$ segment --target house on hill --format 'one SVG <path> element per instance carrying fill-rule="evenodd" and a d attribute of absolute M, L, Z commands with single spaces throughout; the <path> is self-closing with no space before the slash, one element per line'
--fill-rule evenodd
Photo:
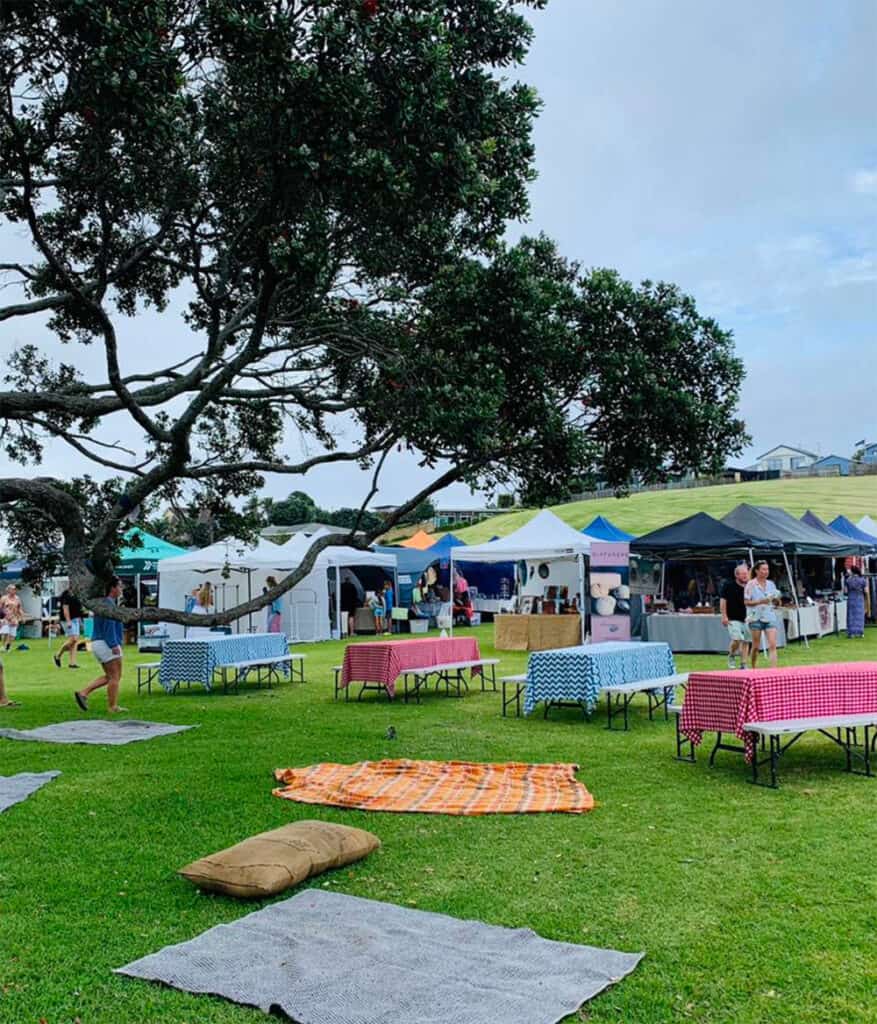
<path fill-rule="evenodd" d="M 861 461 L 866 464 L 871 465 L 877 464 L 877 442 L 866 444 L 861 450 Z"/>
<path fill-rule="evenodd" d="M 756 462 L 752 468 L 762 472 L 771 471 L 789 472 L 806 469 L 814 465 L 821 458 L 818 454 L 797 447 L 786 445 L 778 445 L 758 457 Z"/>
<path fill-rule="evenodd" d="M 817 460 L 810 468 L 814 470 L 829 470 L 836 467 L 839 475 L 847 477 L 850 473 L 853 460 L 847 457 L 832 454 Z"/>

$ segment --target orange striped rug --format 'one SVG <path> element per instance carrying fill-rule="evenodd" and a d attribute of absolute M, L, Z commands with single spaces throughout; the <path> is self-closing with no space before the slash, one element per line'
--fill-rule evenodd
<path fill-rule="evenodd" d="M 404 759 L 350 764 L 323 763 L 300 768 L 277 769 L 274 778 L 285 785 L 272 791 L 275 796 L 303 803 L 328 805 L 376 811 L 436 813 L 455 815 L 552 812 L 583 813 L 594 808 L 594 798 L 575 777 L 576 764 L 478 763 L 455 761 L 425 761 Z"/>

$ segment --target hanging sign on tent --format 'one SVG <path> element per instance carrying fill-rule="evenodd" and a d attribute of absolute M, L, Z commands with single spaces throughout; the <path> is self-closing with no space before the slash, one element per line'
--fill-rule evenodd
<path fill-rule="evenodd" d="M 610 641 L 626 641 L 630 639 L 629 542 L 604 542 L 594 541 L 591 545 L 590 591 L 591 603 L 591 640 L 595 643 Z"/>

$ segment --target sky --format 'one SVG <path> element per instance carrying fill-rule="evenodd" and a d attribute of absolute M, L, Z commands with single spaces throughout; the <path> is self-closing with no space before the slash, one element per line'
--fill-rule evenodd
<path fill-rule="evenodd" d="M 576 0 L 550 0 L 546 10 L 529 14 L 536 34 L 526 66 L 507 73 L 536 87 L 545 105 L 535 129 L 537 179 L 532 187 L 530 222 L 509 226 L 509 239 L 541 231 L 556 239 L 562 253 L 586 266 L 612 266 L 632 280 L 673 280 L 696 299 L 699 309 L 732 331 L 748 372 L 739 407 L 754 443 L 731 463 L 744 466 L 775 444 L 790 443 L 816 452 L 849 455 L 859 439 L 877 440 L 877 135 L 875 131 L 877 5 L 871 0 L 788 0 L 721 2 L 714 0 L 629 0 L 613 4 Z M 370 477 L 352 468 L 328 467 L 304 478 L 270 477 L 265 493 L 278 498 L 297 488 L 308 492 L 324 507 L 358 504 L 368 491 Z M 159 352 L 172 364 L 181 344 L 179 325 L 147 315 L 126 324 L 121 343 L 126 372 L 151 365 Z M 412 458 L 399 456 L 388 464 L 375 505 L 401 502 L 429 479 Z M 0 359 L 12 344 L 46 341 L 39 323 L 0 324 Z M 82 473 L 82 460 L 54 445 L 37 475 Z M 480 505 L 481 497 L 459 484 L 439 497 L 439 504 Z M 0 253 L 24 255 L 21 239 L 0 233 Z M 82 368 L 98 367 L 96 350 L 80 354 Z M 303 454 L 300 442 L 289 440 L 290 460 Z M 0 462 L 0 474 L 21 475 L 21 469 Z M 132 437 L 120 425 L 119 440 Z"/>

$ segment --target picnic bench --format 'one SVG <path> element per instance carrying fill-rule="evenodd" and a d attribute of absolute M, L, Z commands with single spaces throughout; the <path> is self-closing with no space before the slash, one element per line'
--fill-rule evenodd
<path fill-rule="evenodd" d="M 486 683 L 490 683 L 492 691 L 496 691 L 495 667 L 499 664 L 499 659 L 476 659 L 433 665 L 403 673 L 403 701 L 408 704 L 409 695 L 413 695 L 416 703 L 420 703 L 420 690 L 428 687 L 430 677 L 435 677 L 435 691 L 444 683 L 446 695 L 451 695 L 451 688 L 455 687 L 457 697 L 462 697 L 464 688 L 468 692 L 468 684 L 464 675 L 467 670 L 471 673 L 475 670 L 480 670 L 482 692 L 486 692 Z M 490 677 L 486 675 L 486 670 L 490 670 Z M 409 679 L 412 684 L 409 689 Z"/>
<path fill-rule="evenodd" d="M 160 660 L 137 665 L 137 692 L 139 694 L 143 686 L 146 686 L 148 694 L 151 694 L 151 687 L 152 681 L 158 679 L 161 664 Z"/>
<path fill-rule="evenodd" d="M 676 673 L 667 676 L 639 680 L 607 686 L 603 688 L 607 701 L 607 728 L 612 730 L 615 718 L 621 715 L 624 721 L 624 732 L 629 730 L 629 707 L 633 699 L 640 693 L 646 693 L 648 700 L 648 712 L 649 720 L 653 720 L 655 711 L 663 707 L 665 720 L 669 719 L 669 711 L 675 688 L 687 685 L 688 673 Z"/>
<path fill-rule="evenodd" d="M 864 714 L 834 715 L 776 721 L 746 723 L 743 728 L 745 732 L 768 741 L 768 755 L 760 759 L 757 750 L 751 760 L 752 774 L 751 783 L 777 789 L 777 770 L 779 758 L 807 732 L 818 732 L 842 748 L 845 754 L 845 772 L 872 777 L 871 754 L 877 742 L 877 731 L 872 737 L 871 730 L 877 727 L 877 713 Z M 770 783 L 762 782 L 759 776 L 759 768 L 766 763 L 770 768 Z M 860 745 L 858 738 L 858 729 L 863 729 L 864 741 Z M 854 761 L 862 761 L 864 770 L 854 768 Z"/>
<path fill-rule="evenodd" d="M 241 681 L 245 681 L 251 672 L 255 672 L 257 686 L 261 688 L 263 681 L 270 690 L 274 679 L 280 680 L 280 670 L 288 667 L 292 681 L 305 682 L 304 671 L 305 654 L 295 653 L 241 660 L 221 664 L 215 669 L 220 673 L 224 692 L 228 692 L 230 685 L 236 693 Z M 231 681 L 228 680 L 231 672 Z"/>

